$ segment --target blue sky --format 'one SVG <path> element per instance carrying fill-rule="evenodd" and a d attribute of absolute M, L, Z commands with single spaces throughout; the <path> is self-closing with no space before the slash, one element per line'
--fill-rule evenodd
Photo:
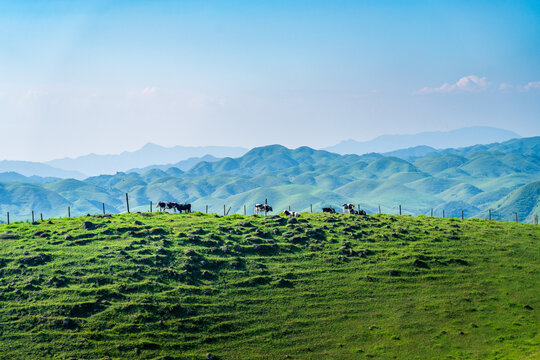
<path fill-rule="evenodd" d="M 540 1 L 133 1 L 18 1 L 0 2 L 0 126 L 2 133 L 0 159 L 42 160 L 91 153 L 112 153 L 136 149 L 148 142 L 164 145 L 234 145 L 248 147 L 276 143 L 291 146 L 325 147 L 346 139 L 368 140 L 379 135 L 450 129 L 474 125 L 489 125 L 513 130 L 524 136 L 540 135 Z"/>

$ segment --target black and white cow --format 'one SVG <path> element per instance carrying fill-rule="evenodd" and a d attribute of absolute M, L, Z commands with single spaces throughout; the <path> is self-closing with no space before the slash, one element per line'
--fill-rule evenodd
<path fill-rule="evenodd" d="M 255 214 L 258 214 L 262 212 L 266 214 L 266 213 L 271 212 L 273 211 L 272 207 L 266 204 L 256 204 L 255 207 Z"/>
<path fill-rule="evenodd" d="M 162 201 L 157 203 L 157 207 L 160 211 L 171 210 L 177 211 L 181 213 L 184 211 L 187 212 L 191 212 L 191 204 L 183 203 L 185 204 L 179 204 L 175 202 L 168 202 Z"/>
<path fill-rule="evenodd" d="M 366 212 L 363 210 L 353 210 L 355 209 L 351 210 L 350 214 L 361 215 L 366 215 Z"/>
<path fill-rule="evenodd" d="M 323 213 L 334 213 L 336 212 L 334 208 L 330 207 L 325 207 L 327 208 L 322 208 Z"/>
<path fill-rule="evenodd" d="M 353 213 L 355 207 L 354 204 L 349 203 L 345 203 L 341 206 L 343 207 L 343 212 L 346 213 Z"/>
<path fill-rule="evenodd" d="M 283 212 L 284 215 L 294 217 L 299 217 L 300 215 L 300 213 L 287 210 L 286 208 Z"/>
<path fill-rule="evenodd" d="M 157 203 L 157 206 L 156 206 L 159 211 L 163 211 L 167 209 L 168 208 L 168 204 L 170 203 L 167 202 L 161 201 Z"/>

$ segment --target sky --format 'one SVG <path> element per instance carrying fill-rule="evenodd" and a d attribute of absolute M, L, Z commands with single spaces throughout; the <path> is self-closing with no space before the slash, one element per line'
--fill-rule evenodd
<path fill-rule="evenodd" d="M 220 145 L 250 147 L 279 143 L 289 147 L 306 146 L 322 148 L 346 139 L 369 140 L 380 135 L 446 130 L 475 125 L 492 126 L 512 130 L 523 136 L 540 136 L 540 1 L 178 1 L 7 1 L 0 3 L 0 159 L 42 161 L 91 153 L 104 154 L 135 150 L 150 142 L 166 146 Z"/>

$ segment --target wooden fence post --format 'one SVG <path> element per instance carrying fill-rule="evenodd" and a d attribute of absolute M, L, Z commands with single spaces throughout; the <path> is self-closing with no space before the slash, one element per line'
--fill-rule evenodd
<path fill-rule="evenodd" d="M 70 206 L 68 206 L 68 218 L 72 217 L 71 216 L 70 211 Z"/>
<path fill-rule="evenodd" d="M 465 211 L 461 210 L 461 219 L 464 220 L 464 212 Z"/>
<path fill-rule="evenodd" d="M 226 213 L 226 215 L 228 215 L 232 207 L 233 206 L 230 206 Z"/>
<path fill-rule="evenodd" d="M 288 209 L 290 212 L 291 210 L 291 206 L 289 204 Z"/>
<path fill-rule="evenodd" d="M 401 205 L 399 205 L 399 215 L 402 215 L 402 212 Z"/>
<path fill-rule="evenodd" d="M 431 208 L 431 215 L 429 216 L 433 217 L 433 208 Z"/>
<path fill-rule="evenodd" d="M 381 214 L 381 208 L 379 203 L 378 208 L 378 213 Z"/>
<path fill-rule="evenodd" d="M 105 205 L 103 201 L 102 206 L 102 210 L 104 216 L 106 214 L 105 209 Z"/>
<path fill-rule="evenodd" d="M 41 221 L 43 221 L 43 215 L 41 212 L 40 215 Z"/>
<path fill-rule="evenodd" d="M 247 215 L 246 205 L 244 203 L 244 215 Z"/>
<path fill-rule="evenodd" d="M 224 217 L 226 213 L 226 206 L 224 203 L 223 212 Z"/>
<path fill-rule="evenodd" d="M 518 214 L 519 213 L 515 212 L 515 222 L 518 223 Z"/>
<path fill-rule="evenodd" d="M 128 193 L 126 193 L 126 199 L 127 213 L 130 213 L 129 202 Z"/>
<path fill-rule="evenodd" d="M 10 215 L 8 211 L 7 213 L 7 223 L 9 226 L 10 222 Z"/>
<path fill-rule="evenodd" d="M 442 213 L 442 218 L 445 218 L 445 211 L 443 208 Z"/>
<path fill-rule="evenodd" d="M 34 217 L 34 212 L 32 209 L 32 223 L 35 222 Z"/>
<path fill-rule="evenodd" d="M 152 201 L 150 201 L 150 213 L 152 213 Z"/>
<path fill-rule="evenodd" d="M 312 204 L 310 204 L 310 213 L 313 213 Z"/>
<path fill-rule="evenodd" d="M 491 221 L 491 209 L 488 210 L 489 216 L 489 221 Z"/>
<path fill-rule="evenodd" d="M 205 209 L 207 215 L 208 213 L 208 205 L 206 205 L 206 211 Z"/>

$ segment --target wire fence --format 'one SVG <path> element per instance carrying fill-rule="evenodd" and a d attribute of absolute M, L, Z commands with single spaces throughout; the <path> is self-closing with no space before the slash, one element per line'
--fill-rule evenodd
<path fill-rule="evenodd" d="M 466 210 L 459 210 L 453 209 L 447 212 L 444 208 L 440 209 L 433 208 L 427 209 L 423 212 L 406 210 L 400 203 L 392 207 L 387 205 L 365 206 L 364 210 L 369 214 L 386 214 L 406 216 L 416 216 L 420 215 L 443 218 L 457 218 L 462 220 L 469 219 L 480 219 L 502 221 L 511 221 L 517 223 L 526 223 L 538 225 L 539 214 L 530 214 L 526 217 L 520 218 L 518 212 L 508 213 L 509 212 L 502 213 L 492 209 L 488 209 L 482 212 L 486 215 L 483 217 L 466 216 Z M 194 207 L 190 210 L 194 212 L 198 211 L 207 214 L 214 214 L 226 216 L 236 214 L 247 215 L 251 215 L 255 213 L 255 203 L 253 206 L 243 205 L 231 205 L 223 204 L 223 207 L 214 205 L 206 205 Z M 112 207 L 112 211 L 107 212 L 107 207 L 105 203 L 101 203 L 101 212 L 92 214 L 78 211 L 69 206 L 65 209 L 65 216 L 69 218 L 73 216 L 117 214 L 123 213 L 122 211 L 118 211 L 116 207 Z M 148 205 L 138 205 L 130 209 L 129 196 L 126 192 L 125 201 L 125 213 L 130 213 L 133 209 L 137 212 L 151 212 L 159 211 L 156 207 L 157 203 L 149 202 Z M 23 216 L 17 215 L 18 221 L 24 221 L 33 223 L 46 220 L 41 211 L 39 214 L 33 209 L 25 220 Z M 311 213 L 322 212 L 322 207 L 310 204 L 308 208 L 302 207 L 304 213 L 308 212 Z M 9 224 L 15 221 L 9 211 L 7 211 L 5 221 L 0 220 L 0 223 L 5 223 Z M 335 208 L 336 213 L 348 212 L 340 207 Z M 288 205 L 285 210 L 292 211 L 298 211 Z M 361 204 L 353 204 L 359 209 L 361 209 Z M 282 210 L 274 210 L 273 213 L 280 213 Z M 52 218 L 60 218 L 63 216 L 56 216 Z M 176 210 L 169 210 L 175 213 Z"/>

